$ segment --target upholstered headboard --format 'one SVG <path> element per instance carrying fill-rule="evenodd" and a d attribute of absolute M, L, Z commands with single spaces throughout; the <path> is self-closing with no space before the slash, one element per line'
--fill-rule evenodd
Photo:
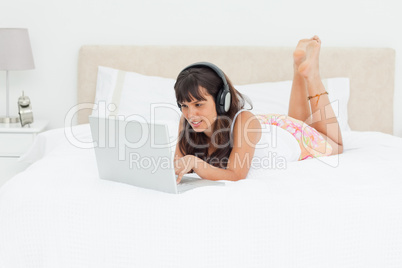
<path fill-rule="evenodd" d="M 213 62 L 223 69 L 233 83 L 238 85 L 254 83 L 291 80 L 293 76 L 293 48 L 261 47 L 209 46 L 83 46 L 80 50 L 78 68 L 78 103 L 93 103 L 95 96 L 97 69 L 99 65 L 156 76 L 171 78 L 176 78 L 179 72 L 187 65 L 198 61 L 208 61 Z M 393 130 L 393 109 L 395 58 L 395 50 L 388 48 L 328 48 L 321 48 L 320 65 L 322 78 L 343 77 L 349 77 L 351 90 L 348 108 L 349 124 L 352 130 L 371 131 L 380 131 L 392 134 Z M 78 112 L 78 124 L 87 123 L 91 109 L 83 109 Z"/>

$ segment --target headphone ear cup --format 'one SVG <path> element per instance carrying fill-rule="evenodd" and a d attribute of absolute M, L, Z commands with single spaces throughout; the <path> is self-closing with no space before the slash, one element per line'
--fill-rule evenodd
<path fill-rule="evenodd" d="M 231 94 L 229 90 L 227 89 L 223 89 L 218 93 L 216 103 L 216 108 L 218 115 L 220 115 L 224 114 L 229 111 L 231 102 Z"/>
<path fill-rule="evenodd" d="M 229 111 L 231 103 L 231 94 L 229 90 L 226 95 L 223 97 L 225 97 L 224 106 L 225 113 Z"/>

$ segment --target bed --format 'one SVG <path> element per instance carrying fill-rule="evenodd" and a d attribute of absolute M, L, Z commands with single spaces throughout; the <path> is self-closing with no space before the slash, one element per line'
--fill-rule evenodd
<path fill-rule="evenodd" d="M 129 105 L 127 112 L 147 104 L 147 100 L 164 99 L 172 105 L 173 88 L 168 95 L 158 90 L 171 83 L 182 68 L 196 61 L 211 61 L 222 68 L 243 93 L 252 98 L 255 112 L 268 112 L 268 107 L 285 112 L 292 73 L 292 48 L 245 47 L 83 46 L 79 51 L 77 105 L 66 113 L 66 127 L 47 131 L 40 134 L 29 152 L 20 159 L 32 163 L 28 168 L 11 179 L 0 190 L 0 267 L 321 267 L 402 267 L 402 139 L 392 135 L 393 127 L 393 103 L 395 51 L 387 48 L 322 48 L 320 62 L 321 72 L 342 125 L 344 153 L 340 155 L 288 163 L 285 169 L 268 168 L 251 174 L 244 180 L 236 182 L 225 181 L 225 187 L 201 187 L 179 195 L 169 194 L 99 179 L 88 120 L 88 116 L 100 107 L 101 91 L 102 86 L 117 88 L 119 75 L 134 76 L 140 74 L 145 87 L 153 82 L 155 93 L 144 89 L 135 95 L 135 105 Z M 158 118 L 169 123 L 174 134 L 176 117 L 162 113 Z M 105 98 L 116 96 L 108 93 Z"/>

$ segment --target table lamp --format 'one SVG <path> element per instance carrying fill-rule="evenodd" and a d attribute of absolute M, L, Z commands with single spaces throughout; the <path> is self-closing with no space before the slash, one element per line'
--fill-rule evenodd
<path fill-rule="evenodd" d="M 34 69 L 34 64 L 32 52 L 28 33 L 28 29 L 14 28 L 0 28 L 0 70 L 6 70 L 6 113 L 5 117 L 0 117 L 0 123 L 19 123 L 19 116 L 10 117 L 9 112 L 9 70 L 23 70 Z"/>

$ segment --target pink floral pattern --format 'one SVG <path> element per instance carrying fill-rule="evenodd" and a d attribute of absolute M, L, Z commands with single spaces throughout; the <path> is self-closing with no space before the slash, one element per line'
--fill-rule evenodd
<path fill-rule="evenodd" d="M 301 121 L 286 115 L 272 114 L 260 114 L 255 116 L 259 119 L 261 124 L 275 125 L 282 128 L 286 130 L 294 136 L 299 144 L 301 150 L 301 154 L 298 161 L 316 157 L 327 156 L 332 153 L 332 147 L 323 137 L 318 131 Z"/>

